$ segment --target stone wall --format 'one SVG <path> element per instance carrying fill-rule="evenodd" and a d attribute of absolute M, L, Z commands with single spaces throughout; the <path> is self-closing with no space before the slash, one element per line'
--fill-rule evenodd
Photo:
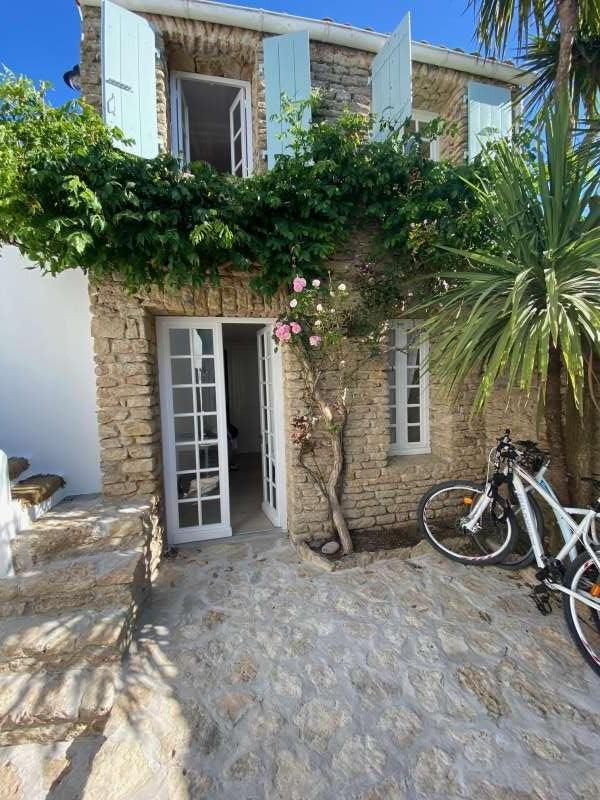
<path fill-rule="evenodd" d="M 118 280 L 91 285 L 90 294 L 93 318 L 103 490 L 109 496 L 162 494 L 162 466 L 155 317 L 160 315 L 275 318 L 283 304 L 281 296 L 268 301 L 250 291 L 247 273 L 232 273 L 225 276 L 220 286 L 167 292 L 157 290 L 127 294 Z M 497 435 L 510 423 L 517 437 L 533 437 L 532 408 L 506 410 L 503 398 L 499 393 L 483 416 L 469 418 L 476 379 L 458 396 L 449 398 L 434 374 L 430 378 L 430 455 L 390 456 L 387 359 L 378 357 L 364 366 L 354 387 L 345 444 L 347 457 L 343 504 L 351 529 L 372 529 L 402 527 L 412 522 L 419 497 L 433 483 L 454 477 L 477 479 L 483 475 L 488 450 Z M 284 401 L 289 532 L 300 540 L 326 537 L 330 527 L 326 503 L 308 475 L 297 465 L 298 452 L 290 442 L 290 418 L 308 411 L 299 366 L 284 348 Z M 333 273 L 351 279 L 356 267 L 368 257 L 370 241 L 366 234 L 355 238 L 327 265 Z M 325 466 L 330 455 L 326 445 L 321 445 L 316 455 Z"/>
<path fill-rule="evenodd" d="M 170 120 L 169 75 L 171 71 L 183 71 L 249 81 L 251 86 L 254 171 L 265 170 L 266 132 L 265 90 L 263 75 L 263 33 L 219 24 L 166 16 L 147 14 L 158 34 L 161 56 L 156 65 L 158 130 L 161 145 L 165 150 L 170 148 Z M 320 91 L 322 102 L 315 119 L 334 119 L 345 109 L 360 113 L 369 113 L 371 104 L 370 69 L 374 54 L 368 52 L 317 41 L 310 41 L 311 85 Z M 459 162 L 464 160 L 467 150 L 467 87 L 471 76 L 467 73 L 414 61 L 413 66 L 413 109 L 436 112 L 446 121 L 455 125 L 456 134 L 442 137 L 441 156 Z M 101 105 L 100 66 L 100 9 L 93 7 L 83 6 L 83 40 L 81 50 L 82 93 L 98 109 Z"/>

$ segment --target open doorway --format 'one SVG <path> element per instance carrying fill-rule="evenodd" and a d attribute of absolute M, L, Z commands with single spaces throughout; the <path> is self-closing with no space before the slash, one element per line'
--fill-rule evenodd
<path fill-rule="evenodd" d="M 285 455 L 282 397 L 281 355 L 274 348 L 272 320 L 177 317 L 159 317 L 157 321 L 161 416 L 167 532 L 170 543 L 177 544 L 235 535 L 285 529 L 286 524 Z"/>
<path fill-rule="evenodd" d="M 276 529 L 263 509 L 264 482 L 265 478 L 262 451 L 261 415 L 258 334 L 263 326 L 249 323 L 234 323 L 222 325 L 226 392 L 226 409 L 228 424 L 230 517 L 233 535 Z"/>
<path fill-rule="evenodd" d="M 219 171 L 231 173 L 240 177 L 247 177 L 252 171 L 251 116 L 249 84 L 245 82 L 189 73 L 175 73 L 172 80 L 172 152 L 187 163 L 198 161 L 205 161 Z"/>

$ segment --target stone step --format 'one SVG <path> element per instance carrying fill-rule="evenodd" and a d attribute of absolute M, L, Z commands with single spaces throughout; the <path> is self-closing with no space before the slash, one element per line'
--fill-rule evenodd
<path fill-rule="evenodd" d="M 50 474 L 37 474 L 18 482 L 11 487 L 11 495 L 12 499 L 21 502 L 24 506 L 29 507 L 38 506 L 48 500 L 57 492 L 66 485 L 62 476 Z"/>
<path fill-rule="evenodd" d="M 126 604 L 99 610 L 89 608 L 72 610 L 65 612 L 0 619 L 0 673 L 38 669 L 42 666 L 50 670 L 62 669 L 78 664 L 96 665 L 118 661 L 129 645 L 135 617 L 135 609 Z"/>
<path fill-rule="evenodd" d="M 52 610 L 62 610 L 84 607 L 98 608 L 140 601 L 150 582 L 150 574 L 148 549 L 143 543 L 135 547 L 124 550 L 104 551 L 62 560 L 51 561 L 36 568 L 10 577 L 0 579 L 0 618 L 30 614 L 42 614 Z"/>
<path fill-rule="evenodd" d="M 49 742 L 65 740 L 101 731 L 113 705 L 118 666 L 106 666 L 94 668 L 78 668 L 60 672 L 42 670 L 32 673 L 0 675 L 0 747 L 30 742 Z"/>
<path fill-rule="evenodd" d="M 87 501 L 79 498 L 71 498 L 63 501 L 37 521 L 30 528 L 20 531 L 11 544 L 14 571 L 20 573 L 34 569 L 38 565 L 63 558 L 68 553 L 69 557 L 131 546 L 142 541 L 146 535 L 138 506 L 133 505 L 123 507 L 102 505 L 91 499 Z"/>

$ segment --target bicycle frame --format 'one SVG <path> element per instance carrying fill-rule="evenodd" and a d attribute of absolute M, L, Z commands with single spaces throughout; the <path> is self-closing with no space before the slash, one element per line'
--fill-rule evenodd
<path fill-rule="evenodd" d="M 574 558 L 577 544 L 580 540 L 593 561 L 600 571 L 600 556 L 591 546 L 600 544 L 596 529 L 596 521 L 600 515 L 592 509 L 562 507 L 548 483 L 542 477 L 543 483 L 532 476 L 516 463 L 512 470 L 512 484 L 521 509 L 538 568 L 545 568 L 547 559 L 527 497 L 528 491 L 532 490 L 541 496 L 552 509 L 561 529 L 566 542 L 555 558 L 562 562 L 568 557 Z M 464 526 L 468 531 L 474 532 L 480 518 L 492 500 L 487 490 L 476 503 L 470 514 L 464 518 Z M 600 610 L 600 602 L 575 592 L 547 578 L 544 582 L 549 588 L 571 596 L 596 610 Z M 572 516 L 581 516 L 582 520 L 578 524 Z"/>

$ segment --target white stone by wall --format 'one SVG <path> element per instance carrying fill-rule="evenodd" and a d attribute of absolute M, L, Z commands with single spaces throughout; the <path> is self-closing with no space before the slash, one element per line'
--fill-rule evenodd
<path fill-rule="evenodd" d="M 27 270 L 30 265 L 13 246 L 0 250 L 0 447 L 10 455 L 24 456 L 30 459 L 32 471 L 61 474 L 67 482 L 67 494 L 95 493 L 101 488 L 99 444 L 96 413 L 95 379 L 87 278 L 79 271 L 71 270 L 57 277 L 43 276 L 39 269 Z"/>

